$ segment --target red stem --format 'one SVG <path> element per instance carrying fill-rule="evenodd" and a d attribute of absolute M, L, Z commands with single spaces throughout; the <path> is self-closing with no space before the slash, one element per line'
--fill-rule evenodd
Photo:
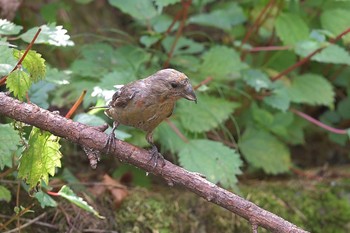
<path fill-rule="evenodd" d="M 56 192 L 47 191 L 46 193 L 52 196 L 61 196 Z"/>
<path fill-rule="evenodd" d="M 21 66 L 21 64 L 29 51 L 33 45 L 38 36 L 41 31 L 41 28 L 39 28 L 29 45 L 27 47 L 24 53 L 16 65 L 10 73 L 11 73 L 17 69 Z M 0 78 L 0 86 L 4 84 L 5 83 L 8 76 L 4 76 L 1 80 Z"/>
<path fill-rule="evenodd" d="M 330 132 L 337 134 L 347 134 L 347 130 L 334 128 L 323 123 L 317 120 L 306 114 L 295 109 L 290 109 L 290 111 L 310 122 L 324 129 L 325 129 Z"/>
<path fill-rule="evenodd" d="M 256 19 L 254 23 L 249 29 L 242 41 L 240 48 L 241 51 L 243 46 L 246 43 L 252 34 L 258 27 L 262 21 L 263 17 L 267 11 L 269 9 L 274 5 L 275 1 L 276 0 L 271 0 L 263 9 L 260 13 Z M 246 53 L 244 51 L 241 56 L 241 57 L 242 62 L 245 58 Z"/>
<path fill-rule="evenodd" d="M 286 50 L 291 49 L 291 46 L 267 46 L 263 47 L 255 47 L 247 51 L 250 52 L 254 52 L 267 51 L 271 51 Z"/>
<path fill-rule="evenodd" d="M 189 1 L 183 0 L 182 3 L 183 8 L 182 13 L 182 19 L 178 29 L 176 33 L 176 36 L 169 52 L 167 60 L 164 62 L 163 67 L 163 68 L 167 68 L 173 55 L 176 45 L 181 35 L 186 22 L 188 13 L 188 9 L 191 4 L 192 0 L 187 0 Z"/>

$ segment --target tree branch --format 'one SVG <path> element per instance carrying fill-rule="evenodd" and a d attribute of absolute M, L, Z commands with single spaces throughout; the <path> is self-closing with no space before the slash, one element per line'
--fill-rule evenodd
<path fill-rule="evenodd" d="M 210 202 L 214 203 L 242 217 L 258 226 L 277 232 L 300 233 L 305 231 L 276 215 L 267 211 L 248 201 L 208 181 L 196 173 L 190 172 L 167 161 L 164 167 L 158 166 L 152 170 L 152 164 L 149 163 L 150 154 L 145 150 L 119 140 L 116 140 L 109 153 L 121 160 L 162 177 L 166 180 L 169 186 L 173 186 L 175 184 L 179 184 Z M 107 135 L 95 127 L 91 127 L 71 120 L 43 109 L 35 105 L 21 102 L 6 95 L 0 92 L 0 114 L 4 115 L 11 118 L 37 127 L 50 132 L 56 135 L 79 145 L 106 153 L 105 143 L 107 139 Z"/>

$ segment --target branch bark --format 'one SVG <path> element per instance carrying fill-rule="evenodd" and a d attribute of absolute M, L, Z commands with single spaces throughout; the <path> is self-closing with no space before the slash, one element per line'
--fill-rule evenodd
<path fill-rule="evenodd" d="M 175 184 L 179 184 L 210 202 L 214 203 L 246 219 L 254 225 L 260 226 L 275 232 L 301 233 L 306 231 L 301 229 L 289 222 L 274 214 L 269 212 L 246 200 L 208 181 L 196 173 L 190 172 L 167 161 L 164 167 L 158 166 L 152 170 L 152 164 L 149 163 L 150 154 L 145 150 L 122 141 L 116 140 L 115 144 L 109 153 L 121 160 L 164 178 L 170 187 Z M 35 105 L 21 102 L 0 92 L 0 114 L 11 118 L 40 128 L 79 145 L 106 153 L 105 144 L 108 136 L 97 128 L 88 126 L 71 120 L 43 109 Z"/>

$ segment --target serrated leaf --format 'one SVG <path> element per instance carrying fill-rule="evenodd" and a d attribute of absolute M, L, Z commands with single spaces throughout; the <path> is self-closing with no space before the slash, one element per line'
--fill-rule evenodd
<path fill-rule="evenodd" d="M 126 1 L 122 0 L 108 0 L 109 3 L 113 6 L 118 8 L 123 12 L 130 15 L 134 18 L 140 20 L 148 20 L 156 16 L 158 13 L 153 3 L 153 1 L 149 0 L 145 0 L 141 1 L 137 0 L 130 0 Z"/>
<path fill-rule="evenodd" d="M 42 131 L 34 126 L 30 134 L 28 143 L 29 147 L 24 151 L 20 159 L 20 163 L 19 167 L 18 176 L 26 180 L 30 187 L 34 187 L 43 180 L 45 183 L 49 183 L 49 175 L 54 176 L 56 167 L 61 167 L 61 162 L 60 160 L 62 156 L 60 150 L 59 138 L 46 131 Z"/>
<path fill-rule="evenodd" d="M 201 43 L 196 42 L 190 39 L 184 37 L 180 37 L 177 42 L 173 51 L 173 55 L 186 54 L 190 54 L 199 53 L 203 51 L 204 47 L 205 46 Z M 172 48 L 173 43 L 175 39 L 175 37 L 171 36 L 167 36 L 162 42 L 162 44 L 165 49 L 168 54 Z"/>
<path fill-rule="evenodd" d="M 216 183 L 220 182 L 226 188 L 230 187 L 234 187 L 237 182 L 236 176 L 241 173 L 239 168 L 242 164 L 241 160 L 238 153 L 236 151 L 225 146 L 219 142 L 207 140 L 201 139 L 203 140 L 191 140 L 189 143 L 185 144 L 179 153 L 179 161 L 181 165 L 185 168 L 191 171 L 198 172 L 205 175 L 208 180 L 212 182 Z"/>
<path fill-rule="evenodd" d="M 9 74 L 6 82 L 6 86 L 18 99 L 23 100 L 27 92 L 30 88 L 31 84 L 30 76 L 25 72 L 21 70 L 17 69 Z"/>
<path fill-rule="evenodd" d="M 197 104 L 187 101 L 180 101 L 176 110 L 176 114 L 178 114 L 180 121 L 184 128 L 192 132 L 198 132 L 196 133 L 204 132 L 217 127 L 217 126 L 225 121 L 234 111 L 234 110 L 240 106 L 240 104 L 235 102 L 231 102 L 221 98 L 217 98 L 205 95 L 197 94 L 198 103 Z"/>
<path fill-rule="evenodd" d="M 253 69 L 243 70 L 242 75 L 243 81 L 245 81 L 247 85 L 251 86 L 252 87 L 257 91 L 259 91 L 262 89 L 266 89 L 271 86 L 271 81 L 267 74 L 259 70 Z"/>
<path fill-rule="evenodd" d="M 0 170 L 4 169 L 5 166 L 10 167 L 12 167 L 12 156 L 14 152 L 20 144 L 20 136 L 19 136 L 17 131 L 12 128 L 14 127 L 9 124 L 0 124 Z"/>
<path fill-rule="evenodd" d="M 9 190 L 5 187 L 1 185 L 0 186 L 0 201 L 10 202 L 11 198 L 11 194 L 10 190 Z"/>
<path fill-rule="evenodd" d="M 214 46 L 202 56 L 203 62 L 199 69 L 200 73 L 204 76 L 209 76 L 215 79 L 228 80 L 232 80 L 236 76 L 238 76 L 238 73 L 243 69 L 247 67 L 246 63 L 242 63 L 238 53 L 234 50 L 225 46 Z"/>
<path fill-rule="evenodd" d="M 225 30 L 229 30 L 234 26 L 242 23 L 246 21 L 246 17 L 241 6 L 234 2 L 229 2 L 225 4 L 222 4 L 216 9 L 208 13 L 202 13 L 195 15 L 192 16 L 188 19 L 189 23 L 192 23 L 201 25 L 214 27 L 219 28 Z"/>
<path fill-rule="evenodd" d="M 57 202 L 47 194 L 41 191 L 38 192 L 34 194 L 35 198 L 39 201 L 41 208 L 50 207 L 57 207 Z"/>
<path fill-rule="evenodd" d="M 322 14 L 320 18 L 321 22 L 323 28 L 337 35 L 349 28 L 350 15 L 348 10 L 346 9 L 328 9 L 330 10 L 325 10 Z M 350 36 L 349 34 L 342 36 L 342 40 L 347 44 L 350 43 Z"/>
<path fill-rule="evenodd" d="M 279 38 L 280 38 L 284 45 L 292 45 L 302 40 L 304 40 L 308 38 L 309 34 L 309 30 L 307 25 L 300 16 L 296 14 L 286 13 L 280 13 L 275 22 L 275 26 L 276 32 Z"/>
<path fill-rule="evenodd" d="M 350 55 L 344 48 L 339 46 L 339 45 L 334 44 L 330 44 L 320 52 L 310 58 L 312 59 L 310 60 L 326 63 L 340 64 L 344 64 L 349 65 L 350 63 Z M 320 43 L 315 41 L 303 41 L 298 43 L 295 47 L 295 52 L 299 55 L 303 57 L 305 57 L 316 50 L 317 49 L 321 47 L 326 46 L 324 43 Z"/>
<path fill-rule="evenodd" d="M 70 36 L 67 34 L 67 30 L 62 28 L 64 27 L 62 26 L 56 26 L 53 22 L 52 24 L 44 25 L 41 26 L 41 31 L 39 35 L 35 41 L 35 44 L 48 44 L 56 46 L 74 46 L 74 42 L 70 40 Z M 34 27 L 29 30 L 20 36 L 20 38 L 26 42 L 31 42 L 37 32 L 39 28 L 40 27 Z"/>
<path fill-rule="evenodd" d="M 80 208 L 95 215 L 97 217 L 101 219 L 103 219 L 106 217 L 101 216 L 96 210 L 80 197 L 75 194 L 68 186 L 65 185 L 59 190 L 58 195 L 66 199 Z"/>
<path fill-rule="evenodd" d="M 296 77 L 291 80 L 291 85 L 288 89 L 288 93 L 292 102 L 299 103 L 306 103 L 312 105 L 319 105 L 332 106 L 333 104 L 335 94 L 332 86 L 327 79 L 319 75 L 315 74 L 304 74 Z"/>
<path fill-rule="evenodd" d="M 24 27 L 15 24 L 11 22 L 6 19 L 0 19 L 0 35 L 15 35 L 19 33 L 23 28 Z"/>
<path fill-rule="evenodd" d="M 22 62 L 22 67 L 30 76 L 31 83 L 32 82 L 37 82 L 44 79 L 45 78 L 46 70 L 45 61 L 41 56 L 41 54 L 34 52 L 36 51 L 30 50 Z M 20 59 L 23 55 L 25 51 L 24 50 L 20 51 L 16 50 L 13 54 L 15 58 Z"/>
<path fill-rule="evenodd" d="M 161 143 L 162 149 L 168 150 L 173 154 L 178 153 L 184 145 L 185 143 L 166 122 L 163 122 L 156 128 L 155 133 L 155 139 L 159 141 Z M 172 122 L 181 133 L 185 135 L 186 139 L 187 137 L 186 132 L 182 126 L 178 121 L 172 120 Z"/>
<path fill-rule="evenodd" d="M 271 134 L 263 130 L 247 129 L 242 136 L 239 142 L 239 146 L 240 150 L 249 163 L 255 167 L 263 169 L 266 173 L 275 174 L 287 172 L 291 164 L 290 157 L 290 153 L 287 147 Z"/>

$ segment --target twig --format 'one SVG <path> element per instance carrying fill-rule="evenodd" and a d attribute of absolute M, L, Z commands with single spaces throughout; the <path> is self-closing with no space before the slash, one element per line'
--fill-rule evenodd
<path fill-rule="evenodd" d="M 171 59 L 173 55 L 176 45 L 181 35 L 186 22 L 188 13 L 188 9 L 191 4 L 192 0 L 182 0 L 182 4 L 183 8 L 182 13 L 182 19 L 180 23 L 179 27 L 176 33 L 176 35 L 170 50 L 168 54 L 168 57 L 166 61 L 164 62 L 163 67 L 164 68 L 168 67 Z"/>
<path fill-rule="evenodd" d="M 328 46 L 324 46 L 322 47 L 321 47 L 312 52 L 308 55 L 283 71 L 271 79 L 274 81 L 275 81 L 280 78 L 287 74 L 296 68 L 302 65 L 311 59 L 311 57 L 312 57 L 323 50 L 323 49 L 327 47 Z M 345 35 L 350 32 L 350 28 L 347 29 L 338 35 L 334 38 L 330 39 L 328 43 L 333 44 L 339 40 Z"/>
<path fill-rule="evenodd" d="M 29 51 L 33 45 L 38 36 L 41 31 L 41 28 L 39 28 L 29 45 L 27 47 L 24 53 L 20 59 L 10 73 L 11 73 L 17 69 L 20 68 L 21 65 L 24 59 Z M 0 86 L 4 84 L 6 81 L 8 76 L 4 76 L 1 80 L 0 78 Z"/>
<path fill-rule="evenodd" d="M 167 161 L 164 166 L 158 166 L 154 168 L 152 163 L 148 163 L 151 155 L 147 150 L 142 149 L 120 140 L 116 140 L 111 147 L 109 154 L 129 163 L 146 171 L 162 177 L 170 184 L 179 184 L 208 201 L 216 204 L 248 220 L 253 219 L 255 224 L 275 232 L 289 232 L 298 233 L 307 232 L 278 216 L 259 207 L 253 203 L 212 183 L 195 173 L 186 170 Z M 106 153 L 107 149 L 105 145 L 108 135 L 95 128 L 65 118 L 34 105 L 21 102 L 0 92 L 0 114 L 11 118 L 37 127 L 69 140 L 74 143 Z"/>
<path fill-rule="evenodd" d="M 35 218 L 20 226 L 11 230 L 4 232 L 2 233 L 9 233 L 18 232 L 22 229 L 31 225 L 41 219 L 46 216 L 46 213 L 42 213 L 42 214 Z"/>
<path fill-rule="evenodd" d="M 87 92 L 87 90 L 83 90 L 83 91 L 78 99 L 66 115 L 65 117 L 69 119 L 70 117 L 71 119 L 71 117 L 78 107 L 82 102 Z"/>

